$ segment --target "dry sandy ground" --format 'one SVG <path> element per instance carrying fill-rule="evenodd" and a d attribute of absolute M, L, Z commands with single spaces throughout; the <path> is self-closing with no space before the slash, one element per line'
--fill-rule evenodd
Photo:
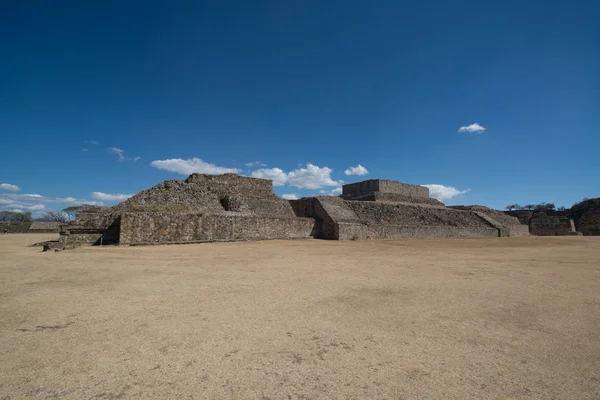
<path fill-rule="evenodd" d="M 56 253 L 41 253 L 39 248 L 23 246 L 33 235 L 0 235 L 0 399 L 131 399 L 525 399 L 600 399 L 600 239 L 583 237 L 335 242 L 323 241 L 278 241 L 151 247 L 91 247 Z"/>

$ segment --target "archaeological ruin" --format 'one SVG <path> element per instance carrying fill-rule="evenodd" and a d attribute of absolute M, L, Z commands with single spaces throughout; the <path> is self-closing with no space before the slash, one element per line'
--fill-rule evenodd
<path fill-rule="evenodd" d="M 565 212 L 552 210 L 539 211 L 523 210 L 517 210 L 513 211 L 505 211 L 505 214 L 518 218 L 521 224 L 528 226 L 530 235 L 539 236 L 555 236 L 582 235 L 581 231 L 577 231 L 574 220 L 565 215 Z"/>
<path fill-rule="evenodd" d="M 194 173 L 184 180 L 166 181 L 139 193 L 125 201 L 112 207 L 93 207 L 80 211 L 75 221 L 61 226 L 59 243 L 63 248 L 84 243 L 97 244 L 139 245 L 273 239 L 301 239 L 316 238 L 337 240 L 378 238 L 499 237 L 528 235 L 528 227 L 519 223 L 518 219 L 484 207 L 447 207 L 442 203 L 429 197 L 429 190 L 425 187 L 378 179 L 344 185 L 342 196 L 305 197 L 298 200 L 283 200 L 273 192 L 272 181 L 230 174 L 215 176 Z"/>

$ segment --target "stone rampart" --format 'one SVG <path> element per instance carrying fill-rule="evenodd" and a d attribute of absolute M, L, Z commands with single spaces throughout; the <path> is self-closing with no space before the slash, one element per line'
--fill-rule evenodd
<path fill-rule="evenodd" d="M 179 213 L 127 212 L 122 214 L 120 240 L 120 244 L 156 244 L 248 240 L 283 239 L 301 239 L 312 238 L 315 222 L 312 218 L 265 218 L 260 216 L 246 215 L 205 215 L 201 213 Z"/>

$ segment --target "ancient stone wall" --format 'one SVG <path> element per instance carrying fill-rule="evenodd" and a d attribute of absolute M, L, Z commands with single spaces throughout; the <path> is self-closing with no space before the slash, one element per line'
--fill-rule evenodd
<path fill-rule="evenodd" d="M 8 233 L 27 233 L 32 223 L 33 222 L 0 222 L 0 234 L 2 234 L 6 228 L 8 231 Z"/>
<path fill-rule="evenodd" d="M 550 216 L 543 212 L 537 212 L 530 218 L 529 229 L 531 235 L 542 236 L 557 236 L 575 234 L 575 226 L 573 220 L 560 216 Z"/>
<path fill-rule="evenodd" d="M 393 193 L 371 192 L 372 193 L 349 195 L 341 196 L 347 200 L 378 202 L 393 203 L 402 203 L 425 204 L 437 206 L 444 206 L 444 204 L 436 199 L 425 197 L 416 197 Z"/>
<path fill-rule="evenodd" d="M 483 206 L 472 205 L 470 206 L 450 206 L 449 208 L 466 211 L 472 211 L 476 213 L 481 217 L 485 219 L 500 230 L 502 236 L 529 236 L 529 228 L 527 225 L 523 225 L 518 218 L 508 215 L 503 212 L 491 209 Z"/>
<path fill-rule="evenodd" d="M 29 228 L 29 232 L 36 233 L 36 232 L 41 233 L 49 233 L 53 232 L 58 233 L 61 222 L 39 221 L 34 221 Z"/>
<path fill-rule="evenodd" d="M 343 185 L 342 190 L 342 196 L 344 197 L 372 193 L 370 192 L 390 193 L 413 197 L 422 197 L 429 198 L 429 189 L 422 186 L 406 184 L 391 180 L 375 179 L 349 184 Z"/>
<path fill-rule="evenodd" d="M 512 224 L 509 228 L 485 214 L 468 210 L 459 210 L 443 207 L 436 207 L 414 204 L 394 204 L 370 202 L 348 201 L 334 197 L 315 197 L 290 201 L 298 216 L 308 216 L 316 219 L 317 236 L 322 238 L 338 240 L 376 238 L 396 238 L 411 237 L 422 238 L 449 237 L 518 236 L 527 234 L 527 227 L 521 228 L 516 219 L 509 219 Z"/>
<path fill-rule="evenodd" d="M 467 227 L 439 226 L 413 226 L 391 225 L 369 225 L 346 223 L 336 223 L 336 239 L 341 240 L 372 239 L 414 238 L 457 238 L 480 237 L 498 237 L 498 230 L 493 227 L 484 225 Z"/>
<path fill-rule="evenodd" d="M 600 236 L 600 211 L 589 211 L 584 213 L 580 221 L 580 230 L 584 236 Z"/>
<path fill-rule="evenodd" d="M 555 210 L 549 210 L 545 212 L 525 210 L 516 210 L 512 211 L 505 211 L 504 214 L 510 216 L 518 218 L 521 224 L 528 227 L 529 232 L 531 235 L 542 236 L 551 236 L 572 235 L 576 233 L 574 221 L 566 216 L 567 212 Z"/>
<path fill-rule="evenodd" d="M 279 239 L 299 239 L 312 238 L 315 222 L 312 218 L 265 218 L 260 216 L 246 215 L 206 215 L 202 213 L 183 213 L 127 212 L 122 214 L 121 221 L 120 244 L 151 244 L 188 243 L 210 241 L 225 241 Z"/>

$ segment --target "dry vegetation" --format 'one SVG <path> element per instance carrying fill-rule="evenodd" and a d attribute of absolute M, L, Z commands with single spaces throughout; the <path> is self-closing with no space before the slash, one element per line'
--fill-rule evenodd
<path fill-rule="evenodd" d="M 215 399 L 600 399 L 600 238 L 590 237 L 367 241 L 277 241 L 150 247 L 90 247 L 56 253 L 41 253 L 39 248 L 23 246 L 36 235 L 0 235 L 0 399 L 40 398 L 95 399 L 207 398 Z"/>

